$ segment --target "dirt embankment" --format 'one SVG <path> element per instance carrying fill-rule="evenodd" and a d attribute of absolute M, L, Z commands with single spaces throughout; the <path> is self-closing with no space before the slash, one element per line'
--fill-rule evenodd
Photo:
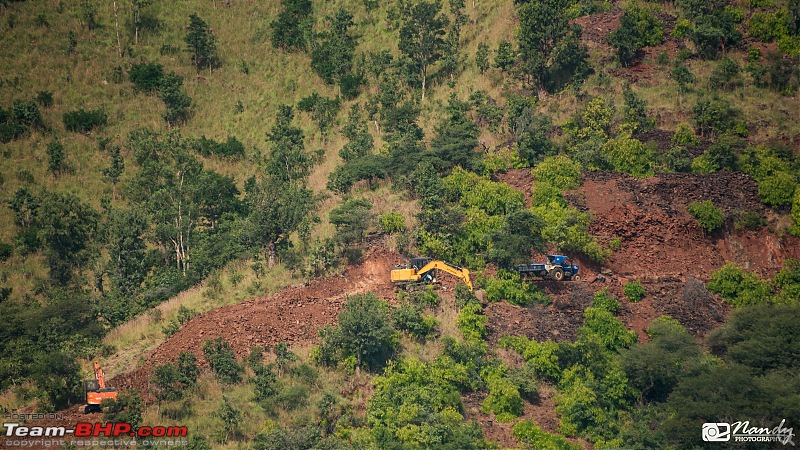
<path fill-rule="evenodd" d="M 231 344 L 238 358 L 244 358 L 254 346 L 269 346 L 281 343 L 304 345 L 316 342 L 319 328 L 334 323 L 348 295 L 365 293 L 369 291 L 382 298 L 391 298 L 394 294 L 394 289 L 389 279 L 389 271 L 404 260 L 399 254 L 383 249 L 369 251 L 361 265 L 349 267 L 343 274 L 320 279 L 306 285 L 286 289 L 273 296 L 257 298 L 233 305 L 214 309 L 194 318 L 152 352 L 143 366 L 114 378 L 110 384 L 122 389 L 136 389 L 142 392 L 147 390 L 149 375 L 155 366 L 176 359 L 180 352 L 190 352 L 196 355 L 202 367 L 208 365 L 203 356 L 202 347 L 205 340 L 222 337 Z"/>
<path fill-rule="evenodd" d="M 553 306 L 520 308 L 503 303 L 489 305 L 486 310 L 490 339 L 494 341 L 504 334 L 522 334 L 538 340 L 573 340 L 576 330 L 582 323 L 582 311 L 591 301 L 592 292 L 605 288 L 624 303 L 619 317 L 645 340 L 644 330 L 652 320 L 662 315 L 669 315 L 677 319 L 693 334 L 701 336 L 724 321 L 730 308 L 719 297 L 708 292 L 703 284 L 714 271 L 730 260 L 765 277 L 773 276 L 788 258 L 800 258 L 800 239 L 788 236 L 778 236 L 765 227 L 757 230 L 735 230 L 730 218 L 724 231 L 708 235 L 685 208 L 690 202 L 710 200 L 731 218 L 744 211 L 755 211 L 763 215 L 767 213 L 759 200 L 756 181 L 741 173 L 721 172 L 709 175 L 667 174 L 645 179 L 637 179 L 624 174 L 608 172 L 586 172 L 580 188 L 565 195 L 575 207 L 591 214 L 593 219 L 589 231 L 605 245 L 619 237 L 621 245 L 602 266 L 578 257 L 584 282 L 555 283 L 548 281 L 536 281 L 554 300 Z M 528 203 L 531 195 L 533 178 L 527 168 L 500 174 L 497 178 L 523 192 Z M 639 303 L 630 303 L 625 300 L 623 289 L 626 283 L 634 280 L 641 282 L 648 295 Z"/>

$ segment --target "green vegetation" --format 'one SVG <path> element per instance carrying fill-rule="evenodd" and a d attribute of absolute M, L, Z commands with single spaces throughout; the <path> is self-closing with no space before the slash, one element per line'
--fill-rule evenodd
<path fill-rule="evenodd" d="M 771 297 L 772 289 L 769 283 L 761 280 L 754 273 L 745 271 L 734 263 L 730 262 L 721 268 L 713 272 L 708 284 L 708 289 L 713 292 L 720 294 L 723 298 L 735 306 L 740 306 L 758 304 L 768 301 Z"/>
<path fill-rule="evenodd" d="M 624 289 L 624 293 L 628 300 L 635 303 L 643 299 L 646 294 L 646 292 L 644 288 L 639 281 L 632 281 L 625 284 Z"/>
<path fill-rule="evenodd" d="M 4 214 L 0 214 L 0 387 L 4 410 L 54 411 L 80 404 L 89 361 L 109 359 L 114 376 L 181 329 L 195 314 L 331 273 L 362 260 L 367 246 L 383 241 L 405 255 L 433 256 L 480 272 L 490 264 L 499 267 L 496 277 L 477 276 L 489 302 L 504 301 L 535 310 L 550 299 L 507 269 L 541 251 L 558 251 L 601 264 L 622 241 L 590 235 L 592 217 L 578 191 L 586 171 L 616 171 L 642 178 L 669 172 L 741 171 L 755 179 L 764 208 L 753 211 L 726 210 L 734 227 L 800 234 L 798 159 L 790 146 L 800 132 L 791 112 L 798 110 L 800 29 L 797 1 L 626 3 L 618 29 L 607 38 L 614 48 L 584 44 L 598 37 L 586 15 L 612 11 L 610 1 L 483 1 L 323 2 L 319 1 L 168 3 L 150 0 L 126 2 L 2 2 L 0 130 Z M 600 447 L 680 448 L 697 444 L 696 423 L 725 420 L 708 412 L 707 404 L 722 405 L 730 415 L 770 424 L 778 414 L 793 418 L 795 358 L 778 350 L 790 347 L 800 283 L 797 263 L 790 261 L 771 281 L 729 264 L 713 273 L 708 288 L 736 306 L 729 323 L 700 345 L 676 322 L 660 318 L 649 326 L 649 342 L 641 346 L 615 315 L 622 307 L 606 292 L 597 292 L 574 342 L 542 342 L 507 336 L 501 343 L 520 352 L 525 364 L 501 363 L 487 339 L 494 331 L 480 302 L 460 287 L 455 310 L 449 296 L 427 290 L 408 295 L 393 308 L 368 293 L 350 298 L 336 327 L 326 329 L 311 359 L 305 349 L 276 344 L 267 364 L 259 348 L 246 368 L 225 340 L 210 340 L 202 347 L 212 372 L 201 376 L 191 354 L 152 368 L 150 385 L 157 404 L 123 393 L 115 404 L 104 404 L 105 419 L 151 424 L 167 421 L 190 424 L 190 448 L 487 448 L 478 424 L 465 421 L 461 394 L 477 393 L 494 421 L 518 421 L 513 432 L 523 446 L 573 448 L 564 436 Z M 524 417 L 526 402 L 553 395 L 561 424 L 558 433 L 546 433 Z M 722 227 L 727 218 L 707 200 L 687 208 L 710 234 Z M 532 170 L 531 198 L 501 180 L 521 179 L 514 169 Z M 661 46 L 670 25 L 677 56 Z M 624 290 L 632 301 L 644 291 L 631 282 Z"/>
<path fill-rule="evenodd" d="M 609 35 L 609 42 L 617 48 L 617 54 L 620 60 L 624 65 L 628 65 L 634 60 L 640 58 L 641 48 L 648 46 L 656 46 L 664 41 L 664 25 L 654 16 L 653 11 L 634 3 L 623 14 L 620 20 L 620 27 Z"/>
<path fill-rule="evenodd" d="M 322 341 L 318 349 L 318 359 L 325 364 L 335 365 L 349 357 L 355 358 L 356 367 L 365 367 L 371 370 L 377 370 L 383 367 L 392 356 L 399 344 L 397 331 L 393 328 L 388 316 L 389 310 L 387 302 L 377 299 L 372 293 L 350 297 L 339 316 L 338 327 L 327 327 L 320 330 Z M 426 326 L 424 317 L 419 325 Z M 406 321 L 404 325 L 411 325 Z"/>
<path fill-rule="evenodd" d="M 230 344 L 221 337 L 206 340 L 203 346 L 203 352 L 205 357 L 208 361 L 212 371 L 221 383 L 228 384 L 238 383 L 241 379 L 242 366 L 237 362 L 234 353 Z"/>
<path fill-rule="evenodd" d="M 719 208 L 715 207 L 709 199 L 701 202 L 694 202 L 687 205 L 687 210 L 700 224 L 707 232 L 712 233 L 722 227 L 725 217 L 723 213 Z"/>

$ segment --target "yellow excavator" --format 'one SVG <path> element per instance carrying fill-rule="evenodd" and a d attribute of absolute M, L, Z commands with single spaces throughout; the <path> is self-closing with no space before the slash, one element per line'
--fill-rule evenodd
<path fill-rule="evenodd" d="M 467 269 L 439 260 L 435 260 L 431 258 L 413 258 L 409 264 L 401 268 L 395 269 L 391 271 L 391 281 L 396 284 L 401 285 L 407 285 L 423 283 L 436 283 L 436 270 L 441 270 L 462 279 L 467 286 L 473 291 L 473 285 L 470 278 L 470 273 Z"/>

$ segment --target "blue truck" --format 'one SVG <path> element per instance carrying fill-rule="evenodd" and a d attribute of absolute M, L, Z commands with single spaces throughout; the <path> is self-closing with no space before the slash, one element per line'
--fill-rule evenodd
<path fill-rule="evenodd" d="M 549 255 L 546 256 L 546 263 L 537 263 L 533 262 L 526 264 L 516 266 L 516 269 L 523 278 L 537 276 L 541 278 L 548 278 L 557 281 L 569 280 L 580 281 L 579 269 L 579 265 L 570 263 L 567 256 L 559 255 Z"/>

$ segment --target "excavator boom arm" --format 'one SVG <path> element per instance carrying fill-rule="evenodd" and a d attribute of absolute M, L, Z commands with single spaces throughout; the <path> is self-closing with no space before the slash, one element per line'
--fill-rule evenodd
<path fill-rule="evenodd" d="M 472 292 L 473 286 L 470 278 L 470 274 L 469 270 L 438 260 L 433 260 L 418 271 L 420 276 L 432 270 L 437 269 L 442 270 L 455 276 L 461 278 L 470 289 Z"/>

